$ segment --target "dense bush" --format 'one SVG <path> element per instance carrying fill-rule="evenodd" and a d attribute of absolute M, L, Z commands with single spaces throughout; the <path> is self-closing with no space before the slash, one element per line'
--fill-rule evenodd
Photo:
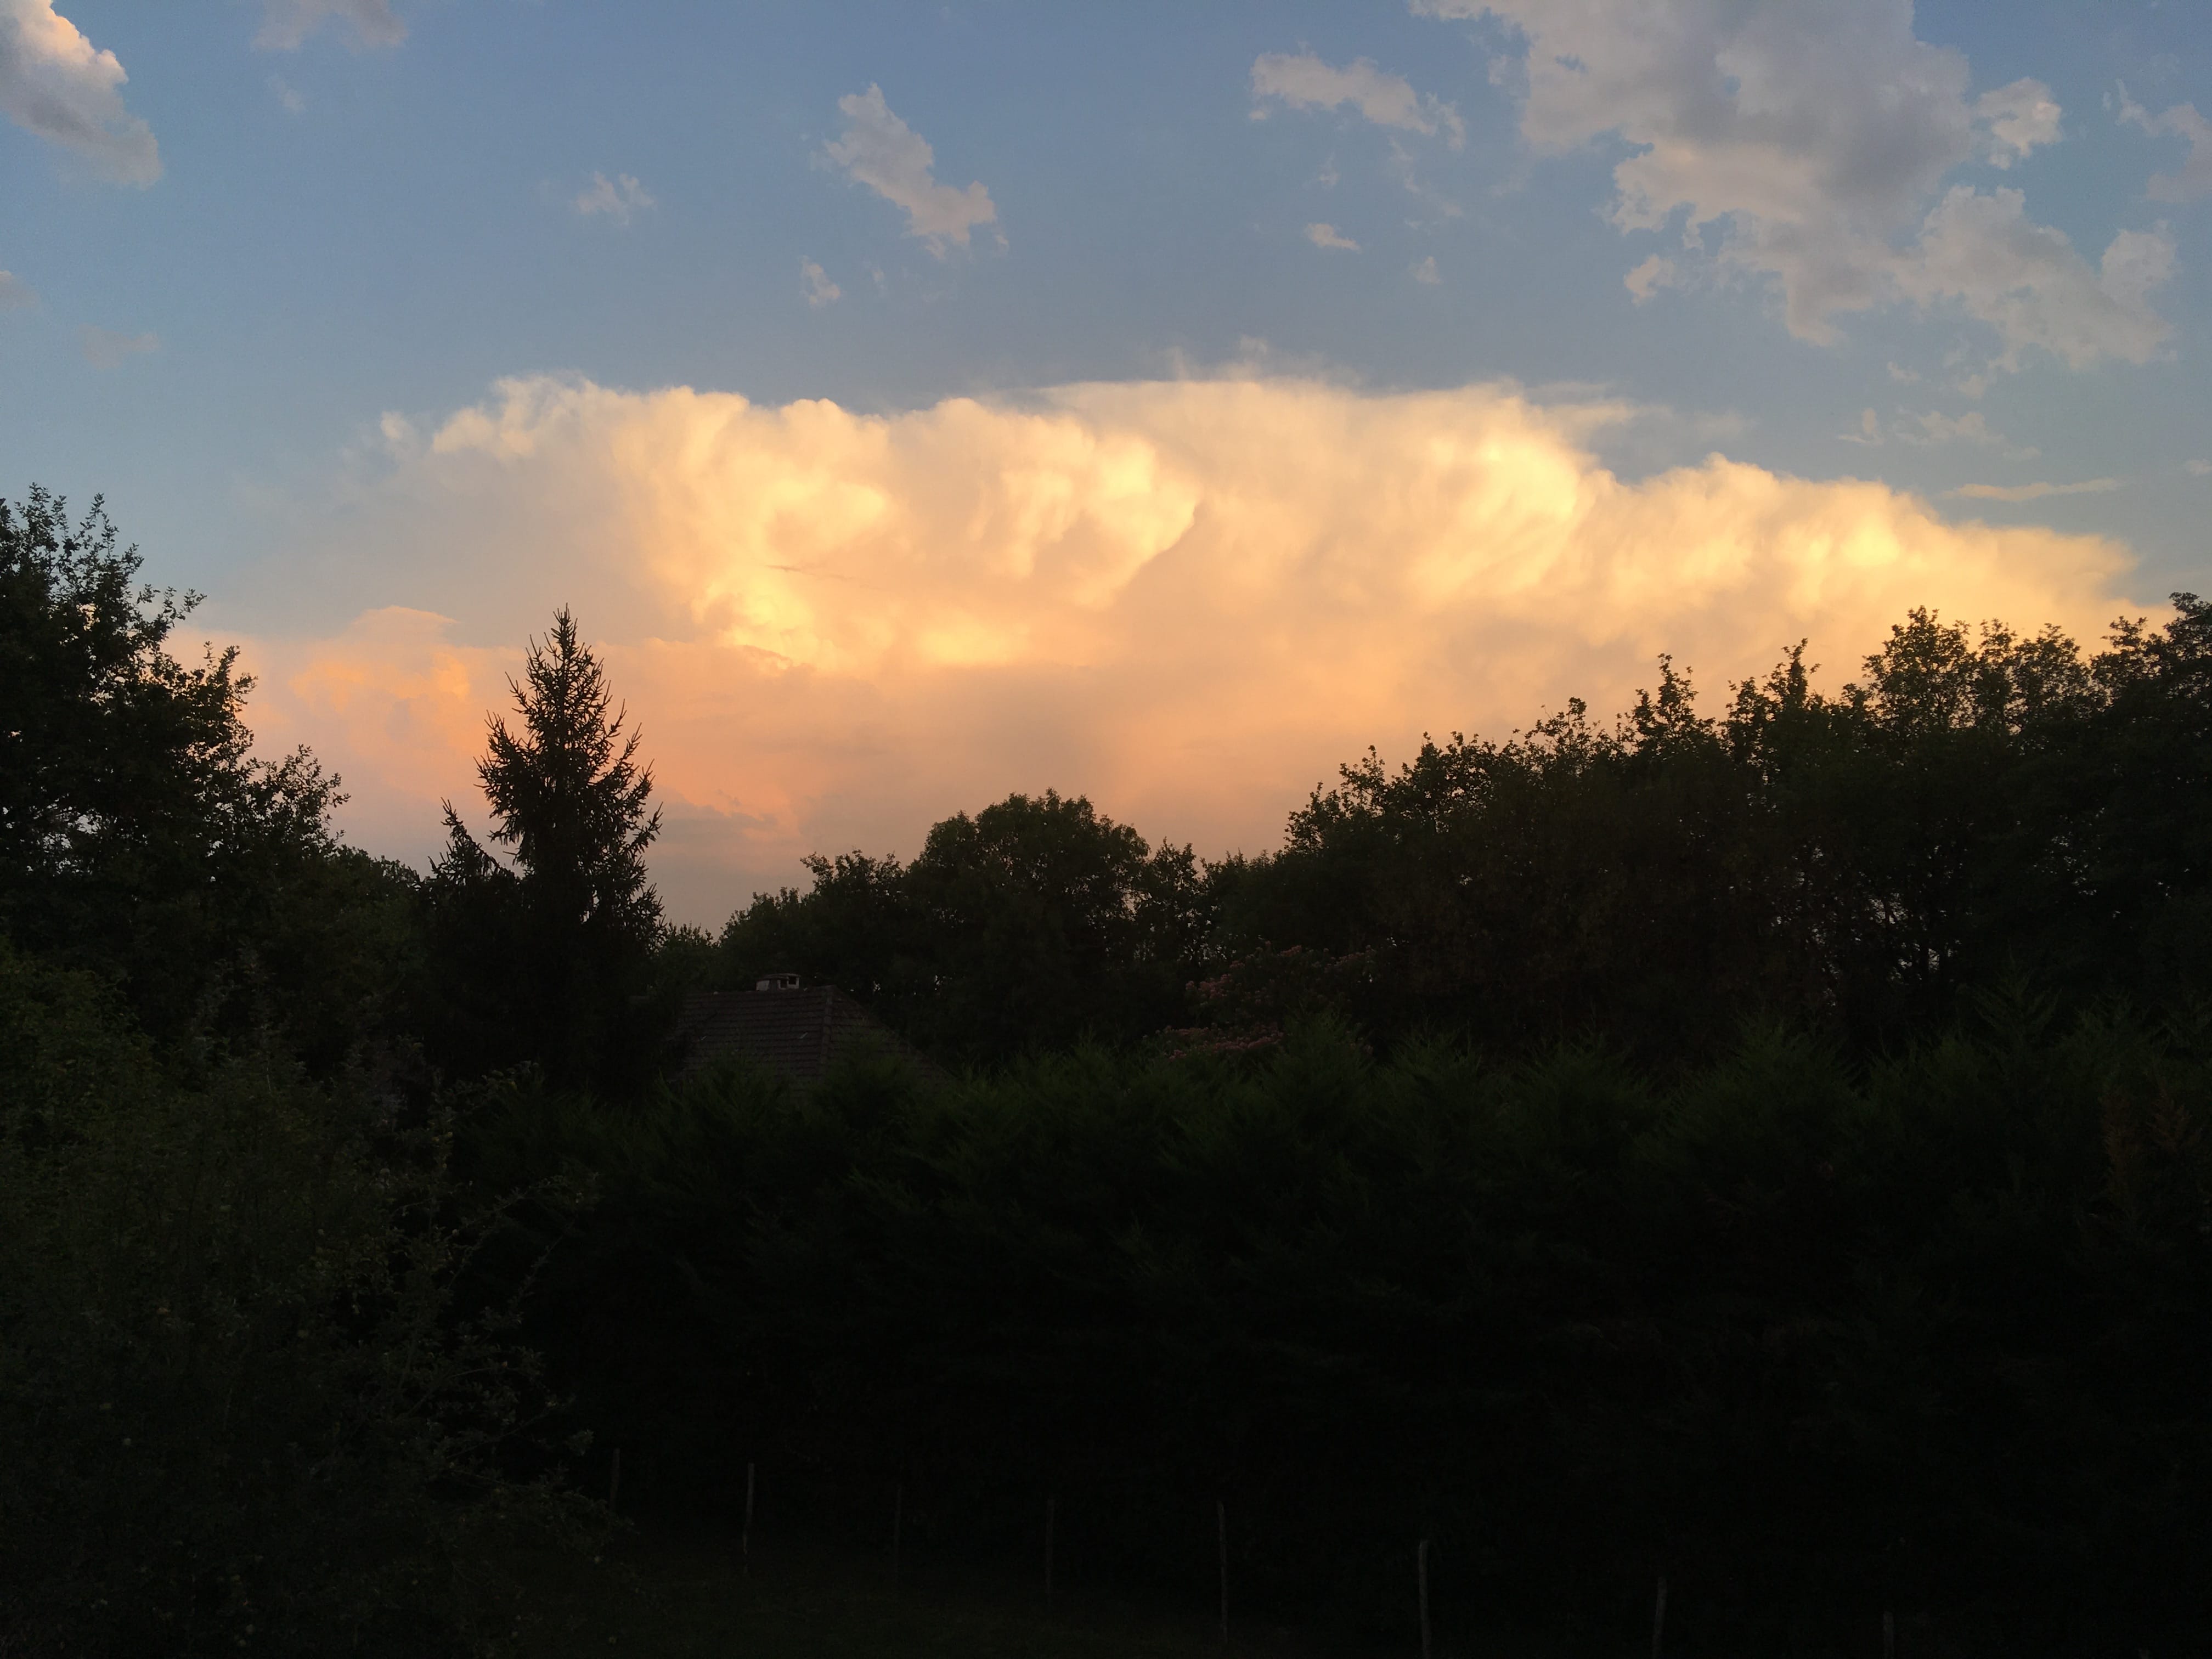
<path fill-rule="evenodd" d="M 1624 1630 L 1663 1570 L 1685 1639 L 1762 1646 L 1799 1619 L 1871 1630 L 1884 1607 L 1970 1644 L 2058 1650 L 2094 1635 L 2127 1651 L 2206 1627 L 2212 1425 L 2200 1389 L 2212 1357 L 2212 1031 L 2090 1018 L 2062 1031 L 2022 1003 L 1991 1006 L 1978 1025 L 1864 1068 L 1779 1029 L 1742 1036 L 1722 1059 L 1662 1087 L 1600 1052 L 1571 1049 L 1506 1066 L 1434 1046 L 1377 1061 L 1340 1030 L 1312 1027 L 1265 1059 L 1146 1060 L 1089 1050 L 937 1091 L 890 1066 L 857 1066 L 804 1098 L 742 1073 L 703 1079 L 621 1119 L 517 1096 L 495 1141 L 510 1180 L 574 1162 L 606 1183 L 547 1312 L 598 1377 L 602 1425 L 665 1462 L 659 1497 L 728 1510 L 753 1459 L 780 1496 L 872 1538 L 896 1483 L 915 1528 L 952 1546 L 1024 1553 L 1046 1497 L 1060 1500 L 1064 1571 L 1201 1589 L 1214 1500 L 1228 1503 L 1245 1601 L 1402 1627 L 1412 1541 L 1435 1540 L 1439 1615 L 1469 1624 Z"/>
<path fill-rule="evenodd" d="M 546 1481 L 519 1483 L 501 1470 L 499 1453 L 545 1405 L 532 1362 L 497 1320 L 461 1318 L 450 1293 L 468 1242 L 452 1215 L 441 1128 L 405 1133 L 366 1078 L 313 1085 L 286 1060 L 239 1056 L 179 1084 L 106 993 L 84 975 L 34 967 L 0 949 L 0 1650 L 33 1654 L 460 1654 L 515 1617 L 485 1574 L 490 1551 L 511 1532 L 548 1539 L 572 1524 Z"/>

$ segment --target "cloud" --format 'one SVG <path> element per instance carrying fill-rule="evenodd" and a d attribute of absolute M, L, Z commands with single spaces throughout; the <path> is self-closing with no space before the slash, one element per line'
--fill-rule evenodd
<path fill-rule="evenodd" d="M 823 267 L 812 259 L 801 258 L 800 265 L 805 300 L 810 307 L 819 308 L 833 304 L 842 296 L 842 288 L 829 278 Z"/>
<path fill-rule="evenodd" d="M 1304 227 L 1304 234 L 1309 240 L 1319 248 L 1359 252 L 1359 244 L 1339 233 L 1334 226 L 1324 222 L 1312 222 Z"/>
<path fill-rule="evenodd" d="M 2190 476 L 2201 477 L 2212 475 L 2212 459 L 2194 459 L 2185 463 L 2185 470 Z"/>
<path fill-rule="evenodd" d="M 889 108 L 878 85 L 871 84 L 866 93 L 841 97 L 838 106 L 848 123 L 842 137 L 825 144 L 823 155 L 853 178 L 907 213 L 909 234 L 921 239 L 941 258 L 948 243 L 968 246 L 971 229 L 997 222 L 997 211 L 983 184 L 973 181 L 962 191 L 938 183 L 933 177 L 933 149 Z"/>
<path fill-rule="evenodd" d="M 2029 78 L 1983 94 L 1973 104 L 1975 128 L 1984 141 L 1983 157 L 2001 170 L 2027 158 L 2034 149 L 2057 143 L 2061 136 L 2062 111 L 2045 84 Z"/>
<path fill-rule="evenodd" d="M 1655 253 L 1649 257 L 1628 273 L 1623 283 L 1637 304 L 1640 305 L 1650 300 L 1659 289 L 1680 285 L 1683 276 L 1674 260 Z"/>
<path fill-rule="evenodd" d="M 111 370 L 119 367 L 132 356 L 158 352 L 161 343 L 157 336 L 150 331 L 132 337 L 93 325 L 85 325 L 80 329 L 81 349 L 87 362 L 98 370 Z"/>
<path fill-rule="evenodd" d="M 2004 441 L 2001 435 L 1990 429 L 1983 415 L 1976 410 L 1955 417 L 1936 410 L 1916 413 L 1901 413 L 1893 427 L 1893 434 L 1908 444 L 1928 447 L 1961 441 L 1991 447 Z"/>
<path fill-rule="evenodd" d="M 1923 501 L 1873 482 L 1796 479 L 1719 457 L 1629 482 L 1596 462 L 1589 439 L 1640 410 L 1608 401 L 1540 402 L 1510 385 L 1376 395 L 1308 380 L 1256 378 L 1066 386 L 1003 399 L 957 398 L 887 416 L 810 399 L 775 406 L 685 387 L 630 393 L 580 381 L 513 380 L 404 445 L 252 586 L 273 615 L 349 598 L 327 625 L 252 640 L 256 727 L 272 746 L 308 741 L 346 776 L 352 833 L 371 847 L 419 857 L 435 842 L 437 799 L 474 799 L 469 766 L 520 642 L 561 603 L 574 603 L 644 730 L 662 790 L 690 826 L 655 866 L 679 916 L 714 921 L 756 889 L 790 882 L 811 848 L 914 851 L 930 821 L 1023 787 L 1085 791 L 1115 816 L 1213 854 L 1274 844 L 1289 806 L 1370 743 L 1403 756 L 1426 730 L 1502 732 L 1577 694 L 1615 708 L 1666 649 L 1695 668 L 1710 696 L 1806 635 L 1838 680 L 1910 605 L 2092 633 L 2118 608 L 2127 551 L 2106 538 L 1947 520 Z"/>
<path fill-rule="evenodd" d="M 2107 477 L 2059 484 L 2043 481 L 2008 486 L 1975 483 L 1961 486 L 1949 492 L 1953 496 L 2008 502 L 2031 501 L 2051 496 L 2108 492 L 2123 488 L 2123 481 Z"/>
<path fill-rule="evenodd" d="M 2154 117 L 2129 97 L 2124 85 L 2119 89 L 2119 118 L 2154 136 L 2179 136 L 2189 140 L 2189 152 L 2178 172 L 2153 175 L 2146 191 L 2154 201 L 2185 202 L 2212 191 L 2212 123 L 2201 115 L 2191 102 L 2178 105 Z"/>
<path fill-rule="evenodd" d="M 2169 331 L 2148 300 L 2172 267 L 2172 241 L 2163 231 L 2121 233 L 2094 268 L 2059 231 L 2028 221 L 2020 191 L 1959 187 L 1939 196 L 1947 173 L 1977 159 L 2007 167 L 2058 137 L 2061 112 L 2044 84 L 2024 79 L 1971 100 L 1966 57 L 1915 38 L 1911 0 L 1645 0 L 1634 6 L 1560 3 L 1560 0 L 1427 0 L 1414 9 L 1437 16 L 1492 15 L 1516 27 L 1528 41 L 1521 133 L 1538 153 L 1565 154 L 1609 141 L 1630 147 L 1613 167 L 1611 220 L 1622 233 L 1674 231 L 1716 276 L 1754 276 L 1778 286 L 1787 327 L 1802 339 L 1832 342 L 1839 315 L 1896 303 L 1957 311 L 1996 331 L 2008 369 L 2035 347 L 2077 368 L 2109 357 L 2139 363 L 2154 356 Z M 1647 296 L 1669 263 L 1647 260 L 1632 274 L 1632 292 Z"/>
<path fill-rule="evenodd" d="M 326 24 L 343 25 L 356 50 L 396 46 L 406 39 L 407 27 L 393 12 L 388 0 L 264 0 L 264 20 L 253 43 L 258 49 L 285 51 L 298 49 L 310 35 Z"/>
<path fill-rule="evenodd" d="M 0 311 L 30 307 L 38 304 L 38 295 L 29 285 L 9 271 L 0 270 Z"/>
<path fill-rule="evenodd" d="M 1404 77 L 1381 70 L 1372 61 L 1363 58 L 1340 70 L 1309 52 L 1295 55 L 1267 52 L 1255 59 L 1250 75 L 1255 118 L 1265 115 L 1264 100 L 1275 98 L 1294 108 L 1331 109 L 1348 105 L 1375 125 L 1432 136 L 1442 133 L 1451 149 L 1461 149 L 1464 143 L 1464 124 L 1455 106 L 1431 95 L 1417 93 Z"/>
<path fill-rule="evenodd" d="M 269 87 L 283 108 L 289 113 L 295 115 L 303 113 L 307 107 L 307 101 L 303 94 L 293 88 L 280 76 L 271 76 L 269 79 Z"/>
<path fill-rule="evenodd" d="M 95 48 L 72 22 L 54 12 L 52 0 L 0 0 L 0 111 L 16 125 L 88 160 L 103 175 L 117 182 L 145 186 L 160 179 L 162 170 L 156 142 L 147 123 L 126 111 L 119 90 L 129 78 L 112 52 Z"/>
<path fill-rule="evenodd" d="M 623 173 L 611 180 L 605 174 L 595 172 L 584 189 L 572 201 L 573 210 L 580 217 L 605 216 L 618 224 L 628 225 L 635 213 L 651 210 L 658 204 L 636 178 Z"/>
<path fill-rule="evenodd" d="M 1439 285 L 1443 280 L 1435 257 L 1430 255 L 1414 262 L 1410 268 L 1410 273 L 1415 282 L 1426 285 Z"/>

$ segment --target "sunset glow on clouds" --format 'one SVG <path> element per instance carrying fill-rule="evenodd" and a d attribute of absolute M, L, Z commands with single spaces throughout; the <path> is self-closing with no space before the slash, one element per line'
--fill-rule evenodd
<path fill-rule="evenodd" d="M 520 641 L 465 625 L 471 583 L 498 582 L 506 614 L 543 623 L 556 603 L 573 604 L 644 729 L 672 820 L 658 871 L 678 915 L 711 921 L 758 888 L 789 883 L 808 849 L 914 850 L 928 821 L 1018 789 L 1082 792 L 1143 830 L 1218 853 L 1270 846 L 1304 791 L 1372 743 L 1401 757 L 1425 730 L 1502 732 L 1578 694 L 1607 714 L 1672 650 L 1718 703 L 1725 679 L 1762 670 L 1802 637 L 1836 684 L 1911 605 L 2094 635 L 2124 602 L 2124 550 L 2104 538 L 1948 521 L 1923 501 L 1874 482 L 1798 480 L 1719 457 L 1629 483 L 1598 465 L 1589 440 L 1635 411 L 1608 402 L 1541 403 L 1508 384 L 1387 395 L 1297 379 L 1220 379 L 1063 386 L 1018 400 L 951 399 L 902 416 L 861 416 L 823 400 L 769 407 L 682 387 L 641 394 L 540 378 L 506 382 L 427 434 L 391 421 L 391 469 L 356 506 L 350 535 L 408 550 L 388 582 L 404 604 L 369 611 L 333 638 L 256 643 L 260 726 L 274 738 L 307 738 L 348 779 L 359 836 L 374 846 L 427 845 L 441 794 L 468 803 L 485 710 L 501 704 Z"/>

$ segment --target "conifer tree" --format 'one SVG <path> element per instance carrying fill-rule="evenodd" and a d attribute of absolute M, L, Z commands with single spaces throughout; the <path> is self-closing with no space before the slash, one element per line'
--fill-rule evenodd
<path fill-rule="evenodd" d="M 457 1018 L 477 1030 L 462 1058 L 482 1064 L 537 1059 L 568 1080 L 603 1079 L 622 1048 L 627 1001 L 663 930 L 660 900 L 650 884 L 643 856 L 659 830 L 659 813 L 650 806 L 652 769 L 638 757 L 641 737 L 615 701 L 602 666 L 564 606 L 544 640 L 531 641 L 521 681 L 509 680 L 517 725 L 493 714 L 478 776 L 495 822 L 489 839 L 511 852 L 511 867 L 477 842 L 449 802 L 445 805 L 449 844 L 433 872 L 433 896 L 453 947 L 447 962 L 471 983 L 455 987 Z"/>

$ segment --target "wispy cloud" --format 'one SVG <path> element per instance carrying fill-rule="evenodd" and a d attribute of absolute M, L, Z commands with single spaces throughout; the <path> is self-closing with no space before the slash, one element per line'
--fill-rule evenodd
<path fill-rule="evenodd" d="M 1410 273 L 1415 282 L 1426 285 L 1440 284 L 1442 279 L 1436 258 L 1431 254 L 1414 262 L 1410 268 Z"/>
<path fill-rule="evenodd" d="M 2149 135 L 2181 137 L 2189 142 L 2189 152 L 2177 172 L 2154 175 L 2148 183 L 2147 192 L 2153 200 L 2183 202 L 2212 192 L 2212 122 L 2199 113 L 2192 103 L 2176 105 L 2154 117 L 2129 96 L 2123 84 L 2118 90 L 2119 119 L 2136 125 Z"/>
<path fill-rule="evenodd" d="M 17 125 L 83 158 L 105 176 L 118 183 L 146 186 L 161 178 L 162 167 L 155 139 L 147 123 L 126 110 L 119 90 L 129 78 L 113 52 L 95 48 L 71 21 L 56 13 L 52 0 L 0 0 L 0 111 Z"/>
<path fill-rule="evenodd" d="M 269 87 L 281 106 L 289 114 L 298 115 L 303 112 L 307 107 L 307 100 L 303 94 L 286 82 L 281 76 L 272 76 L 269 79 Z"/>
<path fill-rule="evenodd" d="M 810 307 L 821 308 L 834 303 L 842 297 L 842 288 L 830 279 L 823 267 L 812 259 L 803 258 L 799 262 L 805 300 Z"/>
<path fill-rule="evenodd" d="M 2109 477 L 2069 483 L 2036 482 L 2015 485 L 1975 483 L 1960 486 L 1948 492 L 1953 496 L 2008 502 L 2032 501 L 2051 496 L 2104 493 L 2122 489 L 2124 481 Z"/>
<path fill-rule="evenodd" d="M 147 332 L 132 336 L 88 325 L 80 329 L 80 343 L 83 357 L 97 370 L 113 370 L 134 356 L 159 351 L 161 343 L 155 332 Z"/>
<path fill-rule="evenodd" d="M 260 50 L 294 51 L 325 24 L 343 27 L 355 50 L 397 46 L 407 37 L 406 25 L 394 12 L 388 0 L 264 0 L 264 18 L 254 43 Z"/>
<path fill-rule="evenodd" d="M 941 258 L 948 244 L 968 246 L 972 229 L 997 222 L 997 211 L 984 185 L 975 181 L 959 190 L 937 182 L 933 175 L 934 154 L 932 146 L 889 108 L 879 86 L 872 83 L 866 92 L 841 97 L 838 107 L 848 121 L 842 136 L 826 143 L 822 153 L 828 161 L 908 214 L 908 234 L 921 240 Z"/>
<path fill-rule="evenodd" d="M 1250 72 L 1255 119 L 1265 117 L 1267 100 L 1277 100 L 1293 108 L 1328 109 L 1348 106 L 1375 125 L 1432 136 L 1442 133 L 1453 149 L 1463 146 L 1464 122 L 1455 106 L 1431 94 L 1418 94 L 1405 77 L 1382 70 L 1370 59 L 1360 58 L 1340 69 L 1308 51 L 1296 55 L 1267 52 L 1255 59 Z"/>
<path fill-rule="evenodd" d="M 1359 252 L 1359 243 L 1340 234 L 1333 225 L 1324 222 L 1312 222 L 1304 227 L 1304 234 L 1309 240 L 1319 248 Z"/>
<path fill-rule="evenodd" d="M 26 308 L 38 304 L 38 295 L 27 283 L 8 270 L 0 270 L 0 310 Z"/>
<path fill-rule="evenodd" d="M 572 200 L 574 212 L 583 217 L 604 216 L 618 224 L 628 224 L 635 214 L 653 209 L 658 204 L 635 177 L 622 173 L 611 180 L 605 173 L 595 172 L 583 190 Z"/>

